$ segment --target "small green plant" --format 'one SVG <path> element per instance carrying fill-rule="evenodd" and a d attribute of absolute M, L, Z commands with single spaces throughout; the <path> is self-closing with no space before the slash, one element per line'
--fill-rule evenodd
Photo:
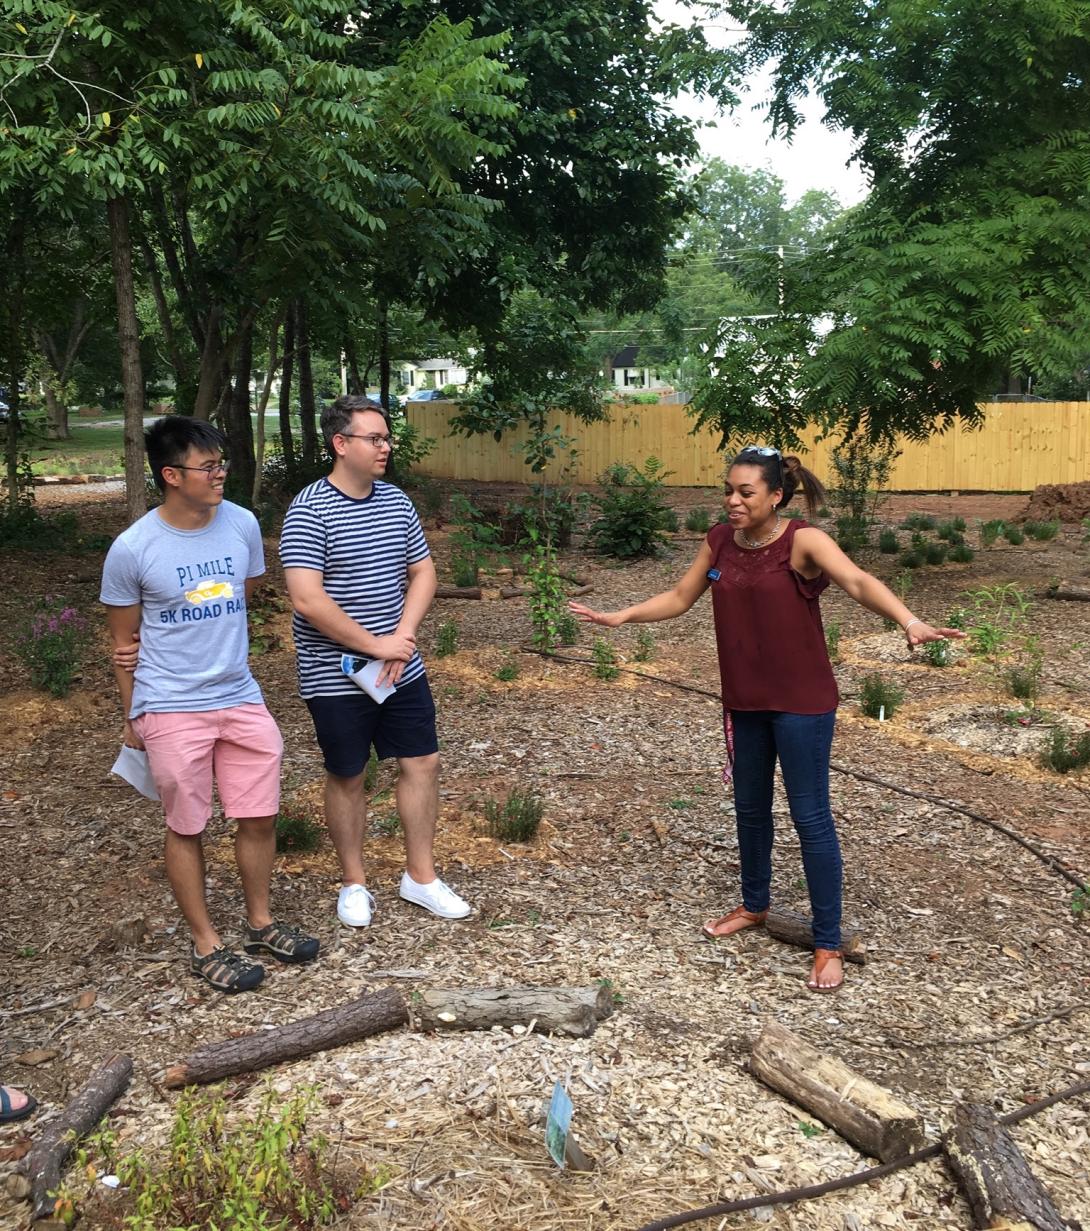
<path fill-rule="evenodd" d="M 825 626 L 825 641 L 828 655 L 831 662 L 839 662 L 839 651 L 842 626 L 840 620 L 832 619 Z"/>
<path fill-rule="evenodd" d="M 1090 917 L 1090 881 L 1073 891 L 1070 908 L 1076 921 L 1080 921 L 1085 917 Z"/>
<path fill-rule="evenodd" d="M 448 617 L 441 622 L 437 631 L 434 654 L 437 659 L 455 654 L 457 650 L 458 634 L 458 623 L 453 619 Z"/>
<path fill-rule="evenodd" d="M 1038 637 L 1032 635 L 1025 638 L 1019 651 L 1020 661 L 1007 668 L 1005 675 L 1007 689 L 1011 696 L 1026 703 L 1035 709 L 1039 697 L 1043 665 L 1043 655 Z"/>
<path fill-rule="evenodd" d="M 673 810 L 686 810 L 692 807 L 691 801 L 683 798 L 674 798 L 667 802 L 667 807 Z"/>
<path fill-rule="evenodd" d="M 476 586 L 478 581 L 479 567 L 477 562 L 474 558 L 457 555 L 451 558 L 450 567 L 452 581 L 455 586 L 468 588 Z"/>
<path fill-rule="evenodd" d="M 282 809 L 275 821 L 276 843 L 276 851 L 283 853 L 311 853 L 318 849 L 321 839 L 322 829 L 314 820 L 305 814 Z"/>
<path fill-rule="evenodd" d="M 662 522 L 662 529 L 668 533 L 677 533 L 680 524 L 677 513 L 673 508 L 667 507 L 663 513 Z"/>
<path fill-rule="evenodd" d="M 599 978 L 595 981 L 599 986 L 605 988 L 609 994 L 614 1005 L 618 1007 L 624 1004 L 625 998 L 623 992 L 617 988 L 613 981 L 609 977 Z"/>
<path fill-rule="evenodd" d="M 947 548 L 942 542 L 935 541 L 927 544 L 924 553 L 924 557 L 928 565 L 937 566 L 945 562 L 947 554 Z"/>
<path fill-rule="evenodd" d="M 924 557 L 922 553 L 914 548 L 901 553 L 898 559 L 898 564 L 904 569 L 914 570 L 920 568 L 924 563 Z"/>
<path fill-rule="evenodd" d="M 519 674 L 519 664 L 515 659 L 508 657 L 495 672 L 495 678 L 503 682 L 511 682 L 518 678 Z"/>
<path fill-rule="evenodd" d="M 936 528 L 935 535 L 940 539 L 952 543 L 958 541 L 966 526 L 965 520 L 959 516 L 951 520 L 940 522 Z"/>
<path fill-rule="evenodd" d="M 870 524 L 867 520 L 860 520 L 848 515 L 843 515 L 836 518 L 835 538 L 838 545 L 846 554 L 852 555 L 867 547 L 869 542 Z"/>
<path fill-rule="evenodd" d="M 947 667 L 950 662 L 950 644 L 946 639 L 924 643 L 923 652 L 925 658 L 931 666 L 940 667 Z"/>
<path fill-rule="evenodd" d="M 593 645 L 594 673 L 597 678 L 608 681 L 615 680 L 619 674 L 616 664 L 616 653 L 612 642 L 603 637 L 597 637 Z"/>
<path fill-rule="evenodd" d="M 896 682 L 888 680 L 875 672 L 863 677 L 860 683 L 860 705 L 863 715 L 872 718 L 890 719 L 904 701 L 904 692 Z"/>
<path fill-rule="evenodd" d="M 652 630 L 644 625 L 637 630 L 635 651 L 633 655 L 634 660 L 638 662 L 646 662 L 652 659 L 655 648 L 655 636 Z"/>
<path fill-rule="evenodd" d="M 968 610 L 964 607 L 958 607 L 951 610 L 948 614 L 946 620 L 946 626 L 952 628 L 964 631 L 967 627 L 971 618 Z"/>
<path fill-rule="evenodd" d="M 451 559 L 451 572 L 457 586 L 475 586 L 481 564 L 507 560 L 501 544 L 501 527 L 461 493 L 455 493 L 449 498 L 453 528 L 450 535 Z"/>
<path fill-rule="evenodd" d="M 801 1120 L 796 1123 L 798 1128 L 805 1138 L 812 1139 L 821 1135 L 824 1131 L 822 1126 Z"/>
<path fill-rule="evenodd" d="M 1026 618 L 1032 605 L 1030 598 L 1015 582 L 989 587 L 982 587 L 965 595 L 972 602 L 972 613 L 967 631 L 970 647 L 975 655 L 995 660 L 1003 653 L 1014 634 Z"/>
<path fill-rule="evenodd" d="M 528 529 L 530 549 L 524 559 L 529 589 L 529 609 L 531 620 L 533 644 L 543 650 L 554 650 L 560 640 L 559 623 L 566 610 L 565 590 L 558 571 L 555 553 L 549 540 L 541 536 L 535 526 Z"/>
<path fill-rule="evenodd" d="M 951 562 L 963 564 L 971 563 L 975 554 L 965 541 L 952 546 L 948 558 Z"/>
<path fill-rule="evenodd" d="M 887 528 L 882 530 L 879 535 L 878 545 L 880 551 L 884 554 L 896 554 L 900 549 L 900 542 L 896 532 L 892 529 Z"/>
<path fill-rule="evenodd" d="M 937 523 L 936 518 L 931 515 L 916 513 L 908 516 L 902 521 L 901 526 L 904 529 L 918 531 L 931 531 L 936 529 Z"/>
<path fill-rule="evenodd" d="M 561 646 L 573 646 L 578 642 L 579 623 L 575 616 L 569 611 L 564 610 L 560 615 L 557 621 L 557 637 Z"/>
<path fill-rule="evenodd" d="M 379 768 L 379 759 L 374 748 L 372 746 L 364 772 L 363 786 L 365 793 L 369 794 L 373 793 L 377 784 Z"/>
<path fill-rule="evenodd" d="M 1003 531 L 1003 535 L 1009 544 L 1016 546 L 1022 545 L 1025 540 L 1025 536 L 1021 528 L 1013 525 L 1006 525 Z"/>
<path fill-rule="evenodd" d="M 1000 519 L 994 519 L 983 523 L 980 527 L 980 538 L 982 547 L 991 547 L 1003 534 L 1006 529 L 1006 523 Z"/>
<path fill-rule="evenodd" d="M 1029 520 L 1024 523 L 1023 527 L 1024 533 L 1036 541 L 1050 541 L 1056 537 L 1060 528 L 1059 520 L 1047 521 L 1041 521 Z"/>
<path fill-rule="evenodd" d="M 522 791 L 516 788 L 510 791 L 502 805 L 492 798 L 484 801 L 483 810 L 490 836 L 502 842 L 529 842 L 537 833 L 544 814 L 544 801 L 532 791 Z"/>
<path fill-rule="evenodd" d="M 1054 726 L 1049 742 L 1041 754 L 1041 763 L 1045 768 L 1060 774 L 1065 774 L 1090 764 L 1090 732 L 1085 732 L 1076 737 L 1072 737 L 1062 728 Z"/>
<path fill-rule="evenodd" d="M 717 520 L 717 524 L 729 524 L 729 513 L 725 508 L 718 513 Z M 1090 528 L 1088 527 L 1086 539 L 1083 541 L 1090 541 Z M 1088 518 L 1086 522 L 1090 522 L 1090 518 Z"/>
<path fill-rule="evenodd" d="M 706 534 L 710 526 L 710 518 L 707 508 L 695 508 L 690 510 L 686 517 L 685 524 L 686 529 L 692 532 Z"/>
<path fill-rule="evenodd" d="M 82 659 L 92 639 L 93 634 L 89 621 L 74 607 L 61 598 L 46 596 L 40 603 L 16 641 L 16 652 L 28 670 L 32 686 L 59 698 L 67 695 L 80 672 Z"/>
<path fill-rule="evenodd" d="M 386 838 L 396 837 L 401 832 L 401 824 L 399 816 L 396 811 L 389 815 L 375 816 L 372 821 L 372 827 L 375 833 Z"/>
<path fill-rule="evenodd" d="M 903 567 L 890 582 L 890 587 L 902 602 L 908 605 L 908 597 L 914 585 L 914 577 L 911 571 Z M 900 627 L 897 621 L 883 617 L 883 624 L 886 629 L 894 629 Z M 913 567 L 919 567 L 918 563 Z"/>
<path fill-rule="evenodd" d="M 107 1131 L 93 1136 L 77 1152 L 73 1177 L 84 1177 L 88 1188 L 83 1196 L 70 1186 L 60 1195 L 63 1211 L 75 1219 L 78 1201 L 88 1226 L 124 1226 L 129 1231 L 160 1231 L 164 1228 L 217 1227 L 232 1231 L 265 1231 L 312 1228 L 327 1224 L 349 1207 L 354 1193 L 332 1174 L 329 1141 L 319 1134 L 307 1139 L 307 1123 L 317 1104 L 316 1091 L 310 1087 L 285 1097 L 268 1086 L 250 1120 L 232 1115 L 222 1094 L 190 1089 L 180 1095 L 167 1146 L 161 1154 L 149 1155 L 140 1147 L 122 1156 L 116 1137 Z M 106 1208 L 96 1179 L 101 1167 L 119 1176 L 124 1212 Z M 393 1177 L 387 1171 L 373 1176 L 356 1192 L 377 1191 Z"/>
<path fill-rule="evenodd" d="M 654 554 L 658 547 L 666 542 L 665 533 L 672 525 L 676 530 L 676 516 L 664 501 L 664 481 L 669 473 L 658 459 L 650 457 L 642 468 L 621 463 L 613 464 L 600 478 L 602 494 L 591 499 L 600 514 L 589 529 L 590 540 L 598 552 L 620 559 L 633 559 Z"/>
<path fill-rule="evenodd" d="M 879 508 L 886 496 L 893 463 L 899 453 L 890 446 L 873 444 L 860 435 L 842 440 L 832 452 L 830 458 L 833 483 L 829 496 L 837 510 L 836 538 L 839 545 L 848 555 L 866 546 Z"/>

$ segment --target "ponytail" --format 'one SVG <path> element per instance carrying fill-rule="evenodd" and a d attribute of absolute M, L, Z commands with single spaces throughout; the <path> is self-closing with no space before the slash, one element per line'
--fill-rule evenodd
<path fill-rule="evenodd" d="M 826 491 L 819 479 L 802 464 L 798 456 L 785 454 L 782 459 L 783 483 L 783 496 L 779 507 L 786 506 L 798 491 L 802 492 L 807 508 L 808 516 L 813 517 L 826 502 Z"/>

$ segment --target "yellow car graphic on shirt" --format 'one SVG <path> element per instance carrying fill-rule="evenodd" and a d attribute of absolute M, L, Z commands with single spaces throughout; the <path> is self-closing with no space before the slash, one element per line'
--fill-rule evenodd
<path fill-rule="evenodd" d="M 186 592 L 185 596 L 187 600 L 194 604 L 211 601 L 220 598 L 232 599 L 234 595 L 234 588 L 230 582 L 217 582 L 209 579 L 201 582 L 194 590 Z"/>

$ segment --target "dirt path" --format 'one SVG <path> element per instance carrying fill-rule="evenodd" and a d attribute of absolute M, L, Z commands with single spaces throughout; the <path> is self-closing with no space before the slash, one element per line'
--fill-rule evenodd
<path fill-rule="evenodd" d="M 277 1091 L 314 1083 L 320 1094 L 319 1126 L 337 1142 L 339 1168 L 392 1178 L 381 1192 L 358 1202 L 342 1224 L 355 1228 L 469 1228 L 487 1231 L 631 1230 L 650 1219 L 718 1200 L 832 1178 L 866 1166 L 864 1157 L 747 1075 L 744 1059 L 764 1020 L 772 1016 L 919 1106 L 937 1133 L 957 1098 L 975 1098 L 1007 1111 L 1090 1072 L 1090 930 L 1072 919 L 1071 886 L 1013 842 L 959 814 L 838 773 L 833 788 L 846 865 L 846 921 L 866 934 L 872 957 L 834 998 L 805 992 L 806 957 L 755 931 L 716 946 L 699 939 L 700 921 L 737 901 L 732 805 L 720 782 L 721 728 L 714 700 L 627 675 L 607 685 L 588 670 L 517 651 L 527 632 L 525 601 L 438 604 L 422 639 L 439 710 L 445 769 L 439 854 L 444 873 L 477 907 L 471 921 L 444 925 L 396 899 L 402 844 L 390 831 L 389 773 L 382 771 L 367 850 L 379 912 L 367 933 L 345 933 L 333 920 L 337 867 L 330 847 L 277 864 L 276 909 L 320 934 L 326 954 L 313 968 L 273 970 L 259 993 L 225 1000 L 186 976 L 179 922 L 161 869 L 159 813 L 106 774 L 120 736 L 112 682 L 102 662 L 88 667 L 81 689 L 64 705 L 24 691 L 15 659 L 2 656 L 0 848 L 19 879 L 0 923 L 8 986 L 1 1015 L 4 1077 L 34 1089 L 48 1114 L 114 1048 L 134 1054 L 137 1077 L 111 1119 L 124 1141 L 154 1144 L 167 1132 L 175 1099 L 158 1084 L 162 1069 L 198 1043 L 289 1020 L 392 982 L 403 987 L 611 981 L 619 1011 L 588 1041 L 499 1033 L 457 1036 L 387 1035 L 274 1072 Z M 837 763 L 962 804 L 1017 829 L 1073 870 L 1090 876 L 1089 776 L 1046 774 L 1033 758 L 1048 729 L 1001 721 L 995 688 L 978 665 L 931 669 L 839 593 L 826 595 L 826 619 L 842 623 Z M 968 1213 L 945 1170 L 931 1163 L 877 1185 L 724 1223 L 814 1229 L 968 1226 Z M 980 553 L 971 565 L 922 570 L 913 582 L 912 608 L 939 617 L 967 587 L 1013 580 L 1033 589 L 1088 567 L 1076 530 L 1054 542 Z M 1023 1123 L 1014 1134 L 1068 1217 L 1090 1221 L 1090 1102 L 1083 1098 Z M 270 612 L 265 629 L 281 639 L 254 667 L 286 735 L 285 804 L 319 817 L 321 769 L 307 714 L 296 697 L 285 613 Z M 1045 709 L 1071 723 L 1090 723 L 1090 606 L 1039 600 L 1033 618 L 1045 655 Z M 97 591 L 98 559 L 4 559 L 0 611 L 10 629 L 33 595 L 63 591 L 90 607 Z M 704 604 L 657 632 L 649 673 L 716 688 L 711 618 Z M 699 540 L 679 535 L 669 557 L 623 568 L 580 557 L 572 563 L 593 575 L 595 606 L 610 607 L 662 588 L 685 567 Z M 600 1165 L 590 1176 L 556 1172 L 543 1149 L 543 1110 L 556 1078 L 569 1080 L 581 1143 Z M 483 834 L 481 803 L 514 785 L 535 787 L 546 801 L 545 823 L 534 844 L 504 846 Z M 208 853 L 213 912 L 230 929 L 240 912 L 227 826 L 215 821 Z M 856 703 L 860 676 L 873 669 L 902 679 L 909 701 L 890 723 L 862 719 Z M 805 908 L 798 845 L 778 796 L 777 902 Z M 441 660 L 431 653 L 436 627 L 447 617 L 459 623 L 459 652 Z M 254 1106 L 262 1082 L 229 1083 L 239 1109 Z M 104 504 L 87 515 L 117 529 L 118 509 Z M 32 1068 L 15 1059 L 35 1049 L 57 1054 Z M 622 628 L 613 641 L 630 658 L 636 633 Z M 494 672 L 513 658 L 520 674 L 503 684 Z M 446 558 L 445 534 L 428 532 L 440 562 Z M 0 1150 L 21 1136 L 15 1127 L 0 1133 Z M 887 557 L 864 562 L 890 574 Z"/>

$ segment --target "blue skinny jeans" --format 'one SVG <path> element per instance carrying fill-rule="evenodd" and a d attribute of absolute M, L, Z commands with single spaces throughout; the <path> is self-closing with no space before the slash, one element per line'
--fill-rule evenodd
<path fill-rule="evenodd" d="M 840 947 L 842 859 L 829 799 L 829 763 L 836 711 L 812 715 L 770 711 L 731 711 L 734 735 L 734 795 L 740 856 L 743 904 L 748 911 L 762 911 L 770 905 L 771 859 L 774 838 L 772 812 L 774 767 L 778 756 L 791 814 L 799 839 L 812 912 L 815 946 L 834 949 Z"/>

